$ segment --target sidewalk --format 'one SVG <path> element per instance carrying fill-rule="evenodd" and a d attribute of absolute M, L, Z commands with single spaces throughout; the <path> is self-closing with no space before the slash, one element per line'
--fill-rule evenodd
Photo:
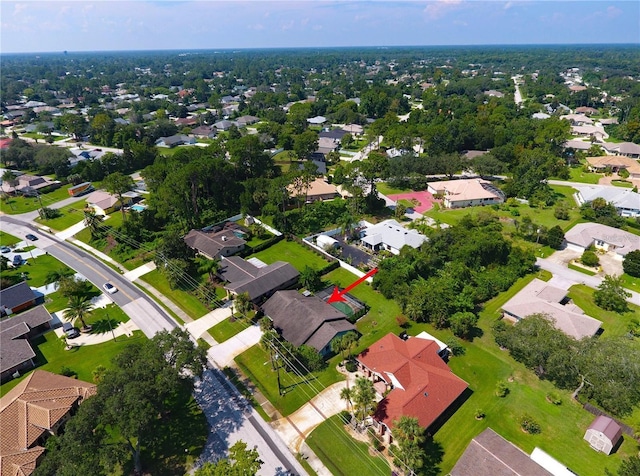
<path fill-rule="evenodd" d="M 258 325 L 253 325 L 224 342 L 213 346 L 207 351 L 208 357 L 217 364 L 220 369 L 230 365 L 235 357 L 260 342 L 262 332 Z"/>
<path fill-rule="evenodd" d="M 195 337 L 198 338 L 202 336 L 207 330 L 228 318 L 232 315 L 232 303 L 229 301 L 219 308 L 212 311 L 195 321 L 185 324 L 185 328 Z"/>

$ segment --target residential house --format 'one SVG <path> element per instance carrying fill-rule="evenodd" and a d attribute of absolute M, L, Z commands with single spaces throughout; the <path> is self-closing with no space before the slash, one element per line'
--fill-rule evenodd
<path fill-rule="evenodd" d="M 36 468 L 45 450 L 44 443 L 48 435 L 57 434 L 82 401 L 96 393 L 96 385 L 94 384 L 41 370 L 36 370 L 0 399 L 0 468 L 0 475 L 30 476 Z"/>
<path fill-rule="evenodd" d="M 597 249 L 606 252 L 613 252 L 615 257 L 622 260 L 627 253 L 636 250 L 640 250 L 640 236 L 612 227 L 606 225 L 595 223 L 579 223 L 565 233 L 565 238 L 568 248 L 582 253 L 592 245 Z"/>
<path fill-rule="evenodd" d="M 245 115 L 245 116 L 238 117 L 236 120 L 238 127 L 243 127 L 254 124 L 260 121 L 261 120 L 257 117 L 249 115 Z"/>
<path fill-rule="evenodd" d="M 565 148 L 572 148 L 576 150 L 580 150 L 585 151 L 589 150 L 592 146 L 593 144 L 590 142 L 577 139 L 571 139 L 564 143 L 563 146 Z"/>
<path fill-rule="evenodd" d="M 348 133 L 348 132 L 343 129 L 334 129 L 332 130 L 323 130 L 319 133 L 319 137 L 320 139 L 325 138 L 334 140 L 339 142 L 342 138 L 342 137 Z"/>
<path fill-rule="evenodd" d="M 352 331 L 356 331 L 354 325 L 349 322 L 346 315 L 331 305 L 316 296 L 305 296 L 294 290 L 278 291 L 267 301 L 263 304 L 262 309 L 265 315 L 273 321 L 274 328 L 281 334 L 283 338 L 295 346 L 307 345 L 315 349 L 323 356 L 328 356 L 331 352 L 331 341 L 335 338 Z"/>
<path fill-rule="evenodd" d="M 417 248 L 425 242 L 427 238 L 416 230 L 404 228 L 401 224 L 392 219 L 389 219 L 363 229 L 360 233 L 361 244 L 372 251 L 376 251 L 387 250 L 397 255 L 404 246 L 410 246 L 413 248 Z"/>
<path fill-rule="evenodd" d="M 439 354 L 439 346 L 435 341 L 416 337 L 403 340 L 390 332 L 356 357 L 359 369 L 368 378 L 372 379 L 377 393 L 383 397 L 373 416 L 378 425 L 378 432 L 387 438 L 397 420 L 404 416 L 415 417 L 422 428 L 429 428 L 442 418 L 447 409 L 467 390 L 468 384 L 452 372 Z"/>
<path fill-rule="evenodd" d="M 271 296 L 277 291 L 290 288 L 298 284 L 299 272 L 287 262 L 279 261 L 267 265 L 254 259 L 247 261 L 239 257 L 232 256 L 221 260 L 218 274 L 226 283 L 225 288 L 231 296 L 247 292 L 252 302 L 258 303 Z"/>
<path fill-rule="evenodd" d="M 207 138 L 211 139 L 216 137 L 216 130 L 213 126 L 203 125 L 192 129 L 191 134 L 197 138 Z"/>
<path fill-rule="evenodd" d="M 113 195 L 105 191 L 98 190 L 91 193 L 86 199 L 87 207 L 92 208 L 96 214 L 105 216 L 115 211 L 120 210 L 121 206 L 128 206 L 133 203 L 133 199 L 140 196 L 135 192 L 127 192 L 122 195 L 123 203 L 121 203 L 119 198 L 115 195 Z"/>
<path fill-rule="evenodd" d="M 552 474 L 534 461 L 523 451 L 488 427 L 471 441 L 450 473 L 450 476 L 552 476 Z"/>
<path fill-rule="evenodd" d="M 315 117 L 307 119 L 307 122 L 312 125 L 321 125 L 323 124 L 327 121 L 326 117 L 322 116 L 315 116 Z"/>
<path fill-rule="evenodd" d="M 625 156 L 618 155 L 614 156 L 586 157 L 589 169 L 589 170 L 595 172 L 601 172 L 610 171 L 614 173 L 617 173 L 622 170 L 629 172 L 631 178 L 635 178 L 640 179 L 640 163 L 632 158 Z"/>
<path fill-rule="evenodd" d="M 597 198 L 601 198 L 615 207 L 620 215 L 624 217 L 640 217 L 640 194 L 629 189 L 612 186 L 585 186 L 582 185 L 574 187 L 579 191 L 574 195 L 577 201 L 580 205 L 591 202 Z"/>
<path fill-rule="evenodd" d="M 226 131 L 230 129 L 231 127 L 235 125 L 234 123 L 228 120 L 222 120 L 215 123 L 214 122 L 214 127 L 218 130 L 222 131 Z"/>
<path fill-rule="evenodd" d="M 607 125 L 619 124 L 618 123 L 618 119 L 614 117 L 615 118 L 607 118 L 599 119 L 599 123 L 604 126 Z"/>
<path fill-rule="evenodd" d="M 584 436 L 584 440 L 588 442 L 593 449 L 609 455 L 622 438 L 622 428 L 616 421 L 611 418 L 604 415 L 601 415 L 596 417 L 587 430 Z"/>
<path fill-rule="evenodd" d="M 336 151 L 340 148 L 340 141 L 336 139 L 327 137 L 320 137 L 318 141 L 318 146 L 315 152 L 318 152 L 325 156 L 331 152 Z"/>
<path fill-rule="evenodd" d="M 640 145 L 630 142 L 623 142 L 619 143 L 606 143 L 601 145 L 610 153 L 628 157 L 634 159 L 640 159 Z"/>
<path fill-rule="evenodd" d="M 202 230 L 192 230 L 183 238 L 188 247 L 194 250 L 201 255 L 211 259 L 216 259 L 233 255 L 245 249 L 246 241 L 240 237 L 230 229 L 225 229 L 215 232 L 210 232 Z"/>
<path fill-rule="evenodd" d="M 578 126 L 593 125 L 594 123 L 593 119 L 592 119 L 587 116 L 583 114 L 569 114 L 560 116 L 560 119 L 564 119 L 570 122 L 572 126 Z"/>
<path fill-rule="evenodd" d="M 584 114 L 588 116 L 595 114 L 597 114 L 600 112 L 596 109 L 591 107 L 584 106 L 580 106 L 575 109 L 576 114 Z"/>
<path fill-rule="evenodd" d="M 502 191 L 495 187 L 491 182 L 477 178 L 472 179 L 466 179 L 435 182 L 429 182 L 427 191 L 435 195 L 443 195 L 443 203 L 446 208 L 462 208 L 471 206 L 499 204 L 505 202 L 505 197 Z"/>
<path fill-rule="evenodd" d="M 62 185 L 60 181 L 53 181 L 46 177 L 23 174 L 16 178 L 16 182 L 15 186 L 9 182 L 3 181 L 1 188 L 3 192 L 13 194 L 15 193 L 30 196 L 34 196 L 40 193 L 44 193 L 58 188 Z"/>
<path fill-rule="evenodd" d="M 15 374 L 35 367 L 34 359 L 36 355 L 30 343 L 30 339 L 51 328 L 52 317 L 42 305 L 12 317 L 7 318 L 0 321 L 0 381 L 4 382 L 10 379 Z"/>
<path fill-rule="evenodd" d="M 300 191 L 295 189 L 293 185 L 290 185 L 286 188 L 291 196 L 300 193 L 301 196 L 305 196 L 308 203 L 317 201 L 330 200 L 335 198 L 339 195 L 336 186 L 326 181 L 326 179 L 319 177 L 310 183 L 308 189 L 304 189 Z"/>
<path fill-rule="evenodd" d="M 364 127 L 358 124 L 350 124 L 343 127 L 342 126 L 342 130 L 355 136 L 361 136 L 364 132 Z"/>
<path fill-rule="evenodd" d="M 172 136 L 166 137 L 162 137 L 156 140 L 155 144 L 157 147 L 172 148 L 179 145 L 191 145 L 196 143 L 196 139 L 190 136 L 178 134 Z"/>
<path fill-rule="evenodd" d="M 178 118 L 175 122 L 178 127 L 188 127 L 196 125 L 198 123 L 198 119 L 196 117 L 192 116 L 188 116 L 184 118 Z"/>
<path fill-rule="evenodd" d="M 567 291 L 550 285 L 542 280 L 536 278 L 528 284 L 512 298 L 502 306 L 503 317 L 518 321 L 534 314 L 540 314 L 553 323 L 555 327 L 576 340 L 595 335 L 599 330 L 602 322 L 587 315 L 567 297 Z"/>
<path fill-rule="evenodd" d="M 549 114 L 542 112 L 536 112 L 538 113 L 533 113 L 531 117 L 533 119 L 541 120 L 548 119 L 551 117 Z"/>
<path fill-rule="evenodd" d="M 504 98 L 504 93 L 501 92 L 496 90 L 486 90 L 488 91 L 484 91 L 484 94 L 490 97 Z"/>
<path fill-rule="evenodd" d="M 574 136 L 578 136 L 591 138 L 597 141 L 601 142 L 605 139 L 608 138 L 608 134 L 604 130 L 604 128 L 592 125 L 578 125 L 574 126 L 571 126 L 571 132 Z"/>
<path fill-rule="evenodd" d="M 306 160 L 313 163 L 316 167 L 315 174 L 323 176 L 327 174 L 327 167 L 326 160 L 324 155 L 318 152 L 313 152 Z M 301 160 L 298 164 L 299 170 L 304 170 L 305 166 L 305 162 Z"/>
<path fill-rule="evenodd" d="M 6 288 L 0 289 L 0 315 L 17 313 L 26 309 L 34 305 L 36 300 L 36 296 L 26 281 L 24 281 Z"/>

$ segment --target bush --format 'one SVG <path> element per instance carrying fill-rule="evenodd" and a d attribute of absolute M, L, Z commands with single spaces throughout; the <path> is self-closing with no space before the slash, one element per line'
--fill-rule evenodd
<path fill-rule="evenodd" d="M 465 348 L 460 341 L 460 340 L 454 337 L 450 337 L 444 342 L 450 350 L 453 356 L 460 356 L 465 354 Z"/>
<path fill-rule="evenodd" d="M 398 326 L 402 328 L 406 328 L 407 327 L 409 323 L 409 319 L 403 315 L 397 315 L 395 319 Z"/>
<path fill-rule="evenodd" d="M 497 397 L 503 398 L 507 396 L 509 392 L 509 388 L 505 382 L 501 381 L 497 383 L 495 393 Z"/>
<path fill-rule="evenodd" d="M 480 420 L 484 418 L 485 416 L 485 414 L 483 410 L 481 409 L 476 409 L 475 413 L 474 415 L 477 420 Z"/>
<path fill-rule="evenodd" d="M 351 413 L 345 410 L 344 410 L 340 412 L 339 412 L 338 416 L 343 423 L 347 424 L 351 421 L 352 417 Z"/>
<path fill-rule="evenodd" d="M 625 273 L 631 276 L 636 277 L 640 277 L 640 250 L 635 250 L 628 253 L 625 257 L 623 263 L 623 269 Z"/>
<path fill-rule="evenodd" d="M 353 360 L 348 360 L 345 365 L 345 368 L 348 372 L 352 373 L 356 371 L 357 369 L 357 365 L 355 361 Z"/>
<path fill-rule="evenodd" d="M 599 264 L 599 260 L 595 252 L 591 251 L 585 251 L 582 256 L 581 259 L 582 264 L 586 266 L 593 267 L 597 267 Z"/>
<path fill-rule="evenodd" d="M 66 366 L 63 366 L 60 370 L 60 374 L 64 376 L 76 378 L 77 376 L 77 372 Z"/>
<path fill-rule="evenodd" d="M 546 395 L 547 400 L 551 403 L 555 405 L 560 405 L 562 404 L 562 400 L 560 396 L 560 395 L 555 392 L 551 392 Z"/>
<path fill-rule="evenodd" d="M 520 425 L 522 429 L 526 432 L 530 434 L 537 434 L 541 432 L 541 428 L 539 424 L 529 415 L 526 414 L 520 417 Z"/>

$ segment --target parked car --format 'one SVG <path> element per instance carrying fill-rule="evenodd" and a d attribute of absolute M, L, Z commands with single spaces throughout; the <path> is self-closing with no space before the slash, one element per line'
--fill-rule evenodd
<path fill-rule="evenodd" d="M 7 253 L 11 251 L 11 249 L 7 246 L 4 246 L 0 247 L 0 252 L 3 253 Z"/>
<path fill-rule="evenodd" d="M 72 324 L 68 322 L 64 322 L 66 323 L 63 323 L 63 331 L 65 334 L 67 338 L 72 339 L 78 337 L 80 334 L 79 330 L 72 325 Z"/>
<path fill-rule="evenodd" d="M 14 255 L 12 263 L 14 267 L 20 266 L 22 264 L 23 260 L 21 255 Z"/>
<path fill-rule="evenodd" d="M 108 293 L 111 294 L 112 294 L 116 293 L 118 290 L 114 285 L 108 282 L 103 285 L 104 290 Z"/>
<path fill-rule="evenodd" d="M 34 241 L 38 240 L 37 236 L 36 236 L 32 234 L 27 234 L 25 237 L 26 239 L 30 241 Z"/>

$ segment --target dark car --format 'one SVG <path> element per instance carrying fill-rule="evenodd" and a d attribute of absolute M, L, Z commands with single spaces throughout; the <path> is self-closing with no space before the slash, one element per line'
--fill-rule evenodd
<path fill-rule="evenodd" d="M 11 251 L 11 249 L 7 246 L 1 246 L 0 248 L 0 252 L 3 253 L 7 253 Z"/>
<path fill-rule="evenodd" d="M 26 239 L 30 241 L 35 241 L 39 239 L 35 236 L 36 235 L 31 234 L 27 234 L 25 237 Z"/>
<path fill-rule="evenodd" d="M 67 338 L 72 339 L 77 337 L 81 334 L 77 328 L 73 327 L 71 323 L 67 322 L 63 323 L 63 330 Z"/>
<path fill-rule="evenodd" d="M 20 266 L 22 264 L 23 260 L 21 255 L 14 255 L 12 263 L 14 267 Z"/>

